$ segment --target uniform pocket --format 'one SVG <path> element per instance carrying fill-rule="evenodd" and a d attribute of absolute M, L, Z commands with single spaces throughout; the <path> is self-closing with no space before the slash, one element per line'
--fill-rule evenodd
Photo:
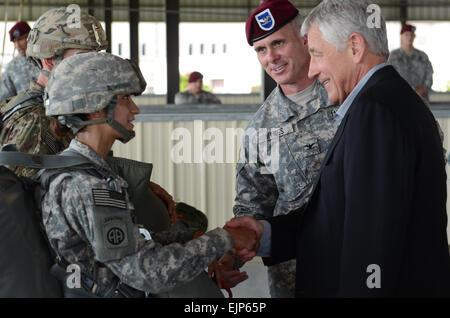
<path fill-rule="evenodd" d="M 324 147 L 322 147 L 320 139 L 316 137 L 302 137 L 297 134 L 291 134 L 293 135 L 286 136 L 285 143 L 288 149 L 286 153 L 286 162 L 285 166 L 286 172 L 283 173 L 288 176 L 284 181 L 291 183 L 286 186 L 283 197 L 285 200 L 290 201 L 297 200 L 300 196 L 305 195 L 304 191 L 309 187 L 319 172 L 323 160 L 326 154 Z"/>

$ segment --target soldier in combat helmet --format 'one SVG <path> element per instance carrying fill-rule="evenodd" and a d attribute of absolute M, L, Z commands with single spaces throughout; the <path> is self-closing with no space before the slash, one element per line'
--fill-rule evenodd
<path fill-rule="evenodd" d="M 80 24 L 72 26 L 67 23 L 71 13 L 65 6 L 47 11 L 38 19 L 29 33 L 26 53 L 27 57 L 37 65 L 40 71 L 37 81 L 31 81 L 27 90 L 15 97 L 1 109 L 3 125 L 0 137 L 0 144 L 14 144 L 19 151 L 34 154 L 55 154 L 65 149 L 68 145 L 73 136 L 69 131 L 58 124 L 57 120 L 46 117 L 43 102 L 43 96 L 49 75 L 53 69 L 61 60 L 78 52 L 104 50 L 107 46 L 106 35 L 99 21 L 91 15 L 80 13 Z M 18 167 L 9 167 L 18 175 L 33 178 L 37 173 L 37 169 Z"/>
<path fill-rule="evenodd" d="M 112 171 L 104 159 L 117 138 L 125 143 L 135 136 L 132 123 L 139 110 L 130 96 L 144 92 L 146 84 L 138 67 L 128 60 L 103 52 L 90 52 L 75 55 L 62 61 L 52 74 L 46 89 L 47 97 L 45 104 L 47 116 L 56 116 L 60 122 L 70 128 L 75 135 L 68 149 L 62 153 L 86 158 L 92 162 L 87 167 L 46 170 L 41 177 L 43 188 L 47 190 L 42 202 L 43 220 L 49 241 L 59 260 L 57 267 L 63 268 L 62 273 L 66 273 L 65 268 L 69 264 L 80 267 L 82 286 L 64 285 L 65 297 L 140 297 L 147 293 L 155 294 L 167 291 L 196 277 L 215 259 L 232 249 L 253 249 L 257 239 L 253 231 L 241 228 L 231 229 L 225 227 L 212 230 L 199 237 L 184 244 L 174 243 L 163 246 L 159 241 L 159 233 L 150 233 L 133 222 L 133 206 L 129 199 L 126 182 Z M 139 233 L 145 233 L 145 238 Z"/>

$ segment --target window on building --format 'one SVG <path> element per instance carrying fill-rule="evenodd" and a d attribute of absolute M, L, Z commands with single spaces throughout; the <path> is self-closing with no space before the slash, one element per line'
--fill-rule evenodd
<path fill-rule="evenodd" d="M 227 51 L 227 44 L 223 44 L 223 53 L 226 53 Z"/>
<path fill-rule="evenodd" d="M 193 53 L 193 45 L 191 44 L 189 44 L 189 55 L 192 55 Z"/>
<path fill-rule="evenodd" d="M 146 43 L 143 43 L 142 46 L 142 55 L 145 56 L 146 54 Z"/>
<path fill-rule="evenodd" d="M 204 44 L 200 44 L 200 54 L 203 54 L 204 52 Z"/>
<path fill-rule="evenodd" d="M 216 49 L 215 44 L 212 44 L 212 46 L 211 50 L 212 54 L 215 54 Z"/>
<path fill-rule="evenodd" d="M 120 42 L 118 45 L 118 55 L 121 56 L 122 56 L 122 45 Z"/>

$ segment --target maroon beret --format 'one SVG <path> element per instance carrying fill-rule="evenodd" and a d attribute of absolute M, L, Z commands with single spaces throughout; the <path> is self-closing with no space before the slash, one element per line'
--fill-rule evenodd
<path fill-rule="evenodd" d="M 264 38 L 268 36 L 284 26 L 294 19 L 298 15 L 298 11 L 288 0 L 266 0 L 256 8 L 246 22 L 246 34 L 248 43 L 252 46 L 254 42 Z"/>
<path fill-rule="evenodd" d="M 27 33 L 31 30 L 30 26 L 26 22 L 22 21 L 18 21 L 9 31 L 10 39 L 10 41 L 12 41 L 17 38 L 18 38 Z"/>
<path fill-rule="evenodd" d="M 203 75 L 201 73 L 197 72 L 192 72 L 189 77 L 188 81 L 189 83 L 196 82 L 198 80 L 203 78 Z"/>
<path fill-rule="evenodd" d="M 416 29 L 416 27 L 412 25 L 408 24 L 404 24 L 402 27 L 400 34 L 403 34 L 405 32 L 412 32 L 414 33 Z"/>

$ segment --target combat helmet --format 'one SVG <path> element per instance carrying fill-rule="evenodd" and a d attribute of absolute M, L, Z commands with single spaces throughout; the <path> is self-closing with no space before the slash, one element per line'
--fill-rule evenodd
<path fill-rule="evenodd" d="M 62 7 L 50 10 L 43 14 L 36 22 L 28 35 L 26 55 L 42 69 L 40 59 L 43 58 L 61 57 L 65 49 L 85 49 L 98 51 L 106 49 L 108 44 L 105 33 L 99 21 L 95 17 L 80 11 L 79 5 L 70 5 L 67 7 Z"/>
<path fill-rule="evenodd" d="M 62 60 L 58 66 L 53 70 L 47 84 L 44 96 L 44 103 L 47 116 L 57 116 L 60 123 L 70 128 L 75 134 L 86 125 L 101 123 L 106 123 L 120 133 L 123 137 L 121 141 L 125 143 L 134 137 L 134 131 L 129 131 L 114 119 L 114 110 L 117 104 L 116 95 L 121 94 L 139 95 L 145 90 L 146 82 L 138 66 L 130 60 L 121 58 L 112 54 L 104 52 L 87 52 L 76 54 Z M 98 112 L 103 109 L 107 109 L 107 118 L 95 120 L 85 120 L 78 114 L 86 114 Z"/>

